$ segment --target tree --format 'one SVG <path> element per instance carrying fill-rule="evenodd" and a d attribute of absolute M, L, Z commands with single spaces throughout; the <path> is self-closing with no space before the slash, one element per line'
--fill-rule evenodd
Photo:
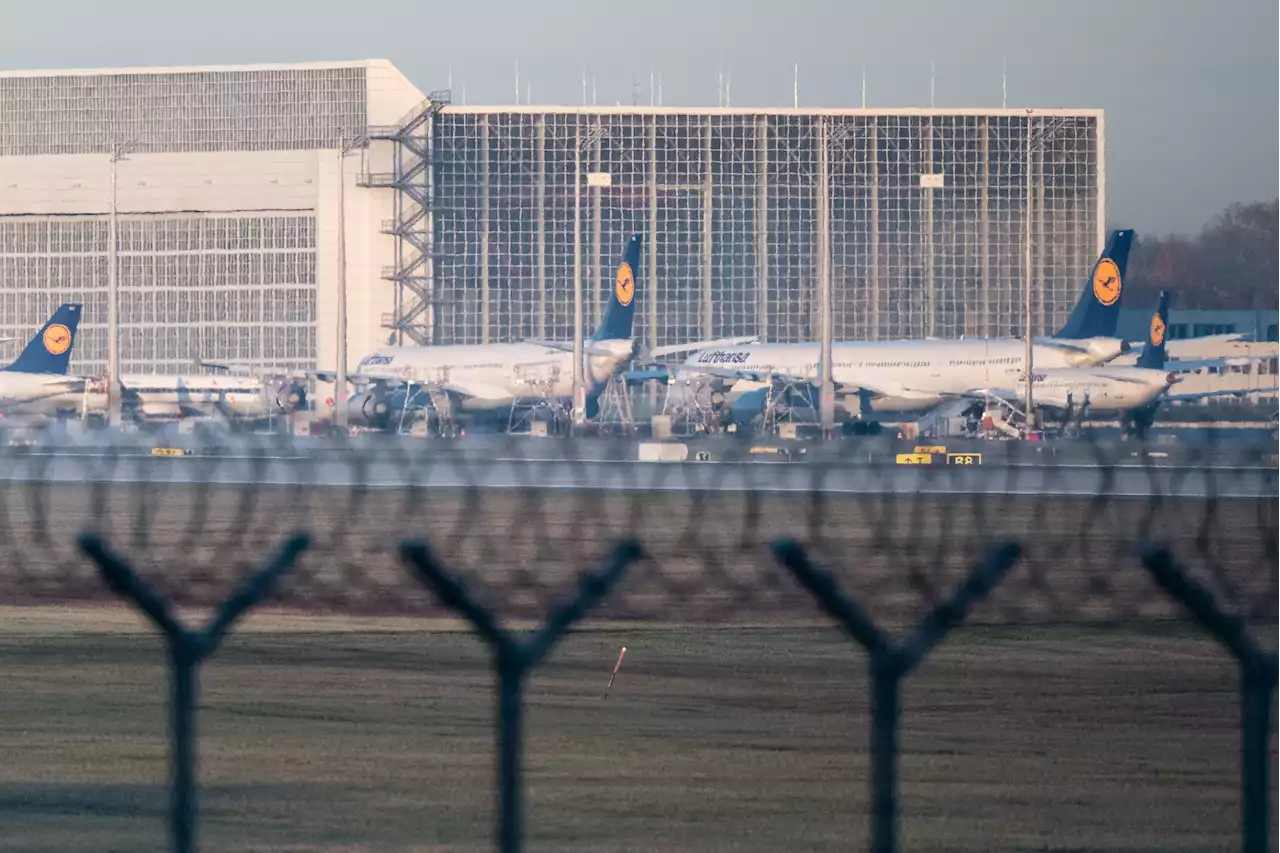
<path fill-rule="evenodd" d="M 1173 235 L 1139 238 L 1134 245 L 1129 265 L 1127 302 L 1132 305 L 1153 304 L 1160 289 L 1175 293 L 1177 307 L 1213 309 L 1274 309 L 1280 306 L 1280 199 L 1269 203 L 1234 204 L 1219 213 L 1194 237 Z"/>

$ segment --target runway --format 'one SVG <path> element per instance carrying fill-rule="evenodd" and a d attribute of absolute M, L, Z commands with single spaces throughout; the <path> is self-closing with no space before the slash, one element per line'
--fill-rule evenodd
<path fill-rule="evenodd" d="M 1276 469 L 1234 466 L 1057 464 L 907 465 L 845 461 L 796 463 L 755 461 L 641 462 L 631 460 L 480 458 L 472 456 L 350 452 L 164 457 L 83 452 L 72 455 L 38 451 L 0 461 L 0 482 L 224 485 L 284 487 L 399 489 L 565 490 L 806 493 L 815 491 L 832 494 L 980 494 L 1207 498 L 1273 498 L 1278 494 Z"/>

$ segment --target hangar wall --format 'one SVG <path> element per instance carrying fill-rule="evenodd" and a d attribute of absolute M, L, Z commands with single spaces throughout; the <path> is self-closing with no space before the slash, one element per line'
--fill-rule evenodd
<path fill-rule="evenodd" d="M 574 276 L 585 282 L 588 330 L 596 321 L 616 258 L 633 230 L 649 234 L 645 271 L 637 285 L 639 335 L 651 346 L 728 336 L 757 335 L 772 341 L 812 340 L 819 334 L 818 293 L 825 274 L 832 282 L 835 337 L 852 339 L 1021 335 L 1026 326 L 1022 298 L 1029 278 L 1034 298 L 1032 327 L 1042 333 L 1064 322 L 1104 241 L 1105 121 L 1098 110 L 763 110 L 614 107 L 448 107 L 439 109 L 423 139 L 403 144 L 431 146 L 432 180 L 411 188 L 433 220 L 429 266 L 402 246 L 402 275 L 418 292 L 405 294 L 405 314 L 424 318 L 405 327 L 414 340 L 463 343 L 571 335 Z M 1022 247 L 1029 226 L 1033 250 L 1029 266 Z"/>
<path fill-rule="evenodd" d="M 122 371 L 189 372 L 194 356 L 262 368 L 333 367 L 336 351 L 338 157 L 344 143 L 363 136 L 368 125 L 395 121 L 424 98 L 389 62 L 369 60 L 357 62 L 199 68 L 0 72 L 0 271 L 0 336 L 21 338 L 0 351 L 0 358 L 14 354 L 59 302 L 78 299 L 87 305 L 72 370 L 95 374 L 105 371 L 108 216 L 112 149 L 126 144 L 125 156 L 116 164 Z M 377 143 L 351 152 L 345 163 L 349 347 L 352 363 L 383 340 L 379 318 L 393 307 L 394 287 L 378 274 L 395 247 L 379 226 L 392 213 L 393 194 L 384 189 L 357 186 L 356 175 L 392 154 L 389 143 Z"/>

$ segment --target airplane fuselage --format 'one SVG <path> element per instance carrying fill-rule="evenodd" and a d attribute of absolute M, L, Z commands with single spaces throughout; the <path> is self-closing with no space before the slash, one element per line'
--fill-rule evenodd
<path fill-rule="evenodd" d="M 533 343 L 494 344 L 383 348 L 362 360 L 353 375 L 357 382 L 375 380 L 387 382 L 433 386 L 449 393 L 463 411 L 486 411 L 509 407 L 519 398 L 540 396 L 572 397 L 573 352 Z M 632 343 L 628 340 L 584 342 L 584 380 L 597 386 L 605 382 L 632 353 Z"/>
<path fill-rule="evenodd" d="M 84 386 L 83 378 L 61 374 L 48 374 L 1 371 L 0 376 L 0 410 L 12 407 L 26 406 L 81 391 Z"/>
<path fill-rule="evenodd" d="M 1012 387 L 1025 372 L 1026 342 L 1015 339 L 963 339 L 959 340 L 911 340 L 876 342 L 834 342 L 832 348 L 832 373 L 838 394 L 848 394 L 861 387 L 899 389 L 877 395 L 869 401 L 873 411 L 925 411 L 939 404 L 947 395 L 960 394 L 975 388 Z M 792 344 L 770 344 L 715 348 L 692 354 L 681 370 L 691 373 L 718 367 L 746 372 L 775 373 L 799 381 L 818 381 L 820 345 L 812 342 Z M 1120 354 L 1120 340 L 1102 339 L 1058 342 L 1048 339 L 1033 345 L 1032 362 L 1035 370 L 1064 368 L 1104 362 Z M 728 400 L 764 386 L 762 382 L 733 381 Z"/>
<path fill-rule="evenodd" d="M 1058 369 L 1033 372 L 1032 400 L 1038 405 L 1046 405 L 1065 410 L 1069 404 L 1079 408 L 1087 398 L 1091 412 L 1122 412 L 1144 407 L 1159 398 L 1177 379 L 1177 374 L 1161 369 L 1116 366 L 1093 369 Z"/>
<path fill-rule="evenodd" d="M 263 418 L 292 411 L 286 401 L 279 398 L 278 390 L 260 378 L 235 376 L 144 374 L 120 376 L 124 400 L 135 407 L 144 418 L 165 419 L 204 415 L 222 414 L 238 418 Z"/>

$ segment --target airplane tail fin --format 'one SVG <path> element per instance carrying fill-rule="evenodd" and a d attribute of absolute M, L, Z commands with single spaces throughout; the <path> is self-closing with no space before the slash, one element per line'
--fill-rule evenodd
<path fill-rule="evenodd" d="M 3 370 L 17 372 L 47 374 L 66 374 L 81 313 L 82 305 L 78 303 L 66 303 L 61 306 L 31 340 L 16 360 Z"/>
<path fill-rule="evenodd" d="M 632 333 L 636 283 L 640 277 L 642 234 L 634 234 L 629 241 L 622 260 L 617 269 L 614 283 L 601 325 L 591 337 L 592 341 L 623 340 L 632 338 Z"/>
<path fill-rule="evenodd" d="M 1075 340 L 1102 337 L 1114 337 L 1122 299 L 1123 282 L 1134 231 L 1130 229 L 1112 230 L 1102 254 L 1095 264 L 1084 290 L 1066 324 L 1055 334 L 1055 338 Z"/>
<path fill-rule="evenodd" d="M 1135 363 L 1137 367 L 1160 370 L 1164 368 L 1166 363 L 1166 338 L 1168 326 L 1168 314 L 1170 299 L 1168 291 L 1161 291 L 1157 308 L 1151 319 L 1149 334 L 1141 354 Z"/>

